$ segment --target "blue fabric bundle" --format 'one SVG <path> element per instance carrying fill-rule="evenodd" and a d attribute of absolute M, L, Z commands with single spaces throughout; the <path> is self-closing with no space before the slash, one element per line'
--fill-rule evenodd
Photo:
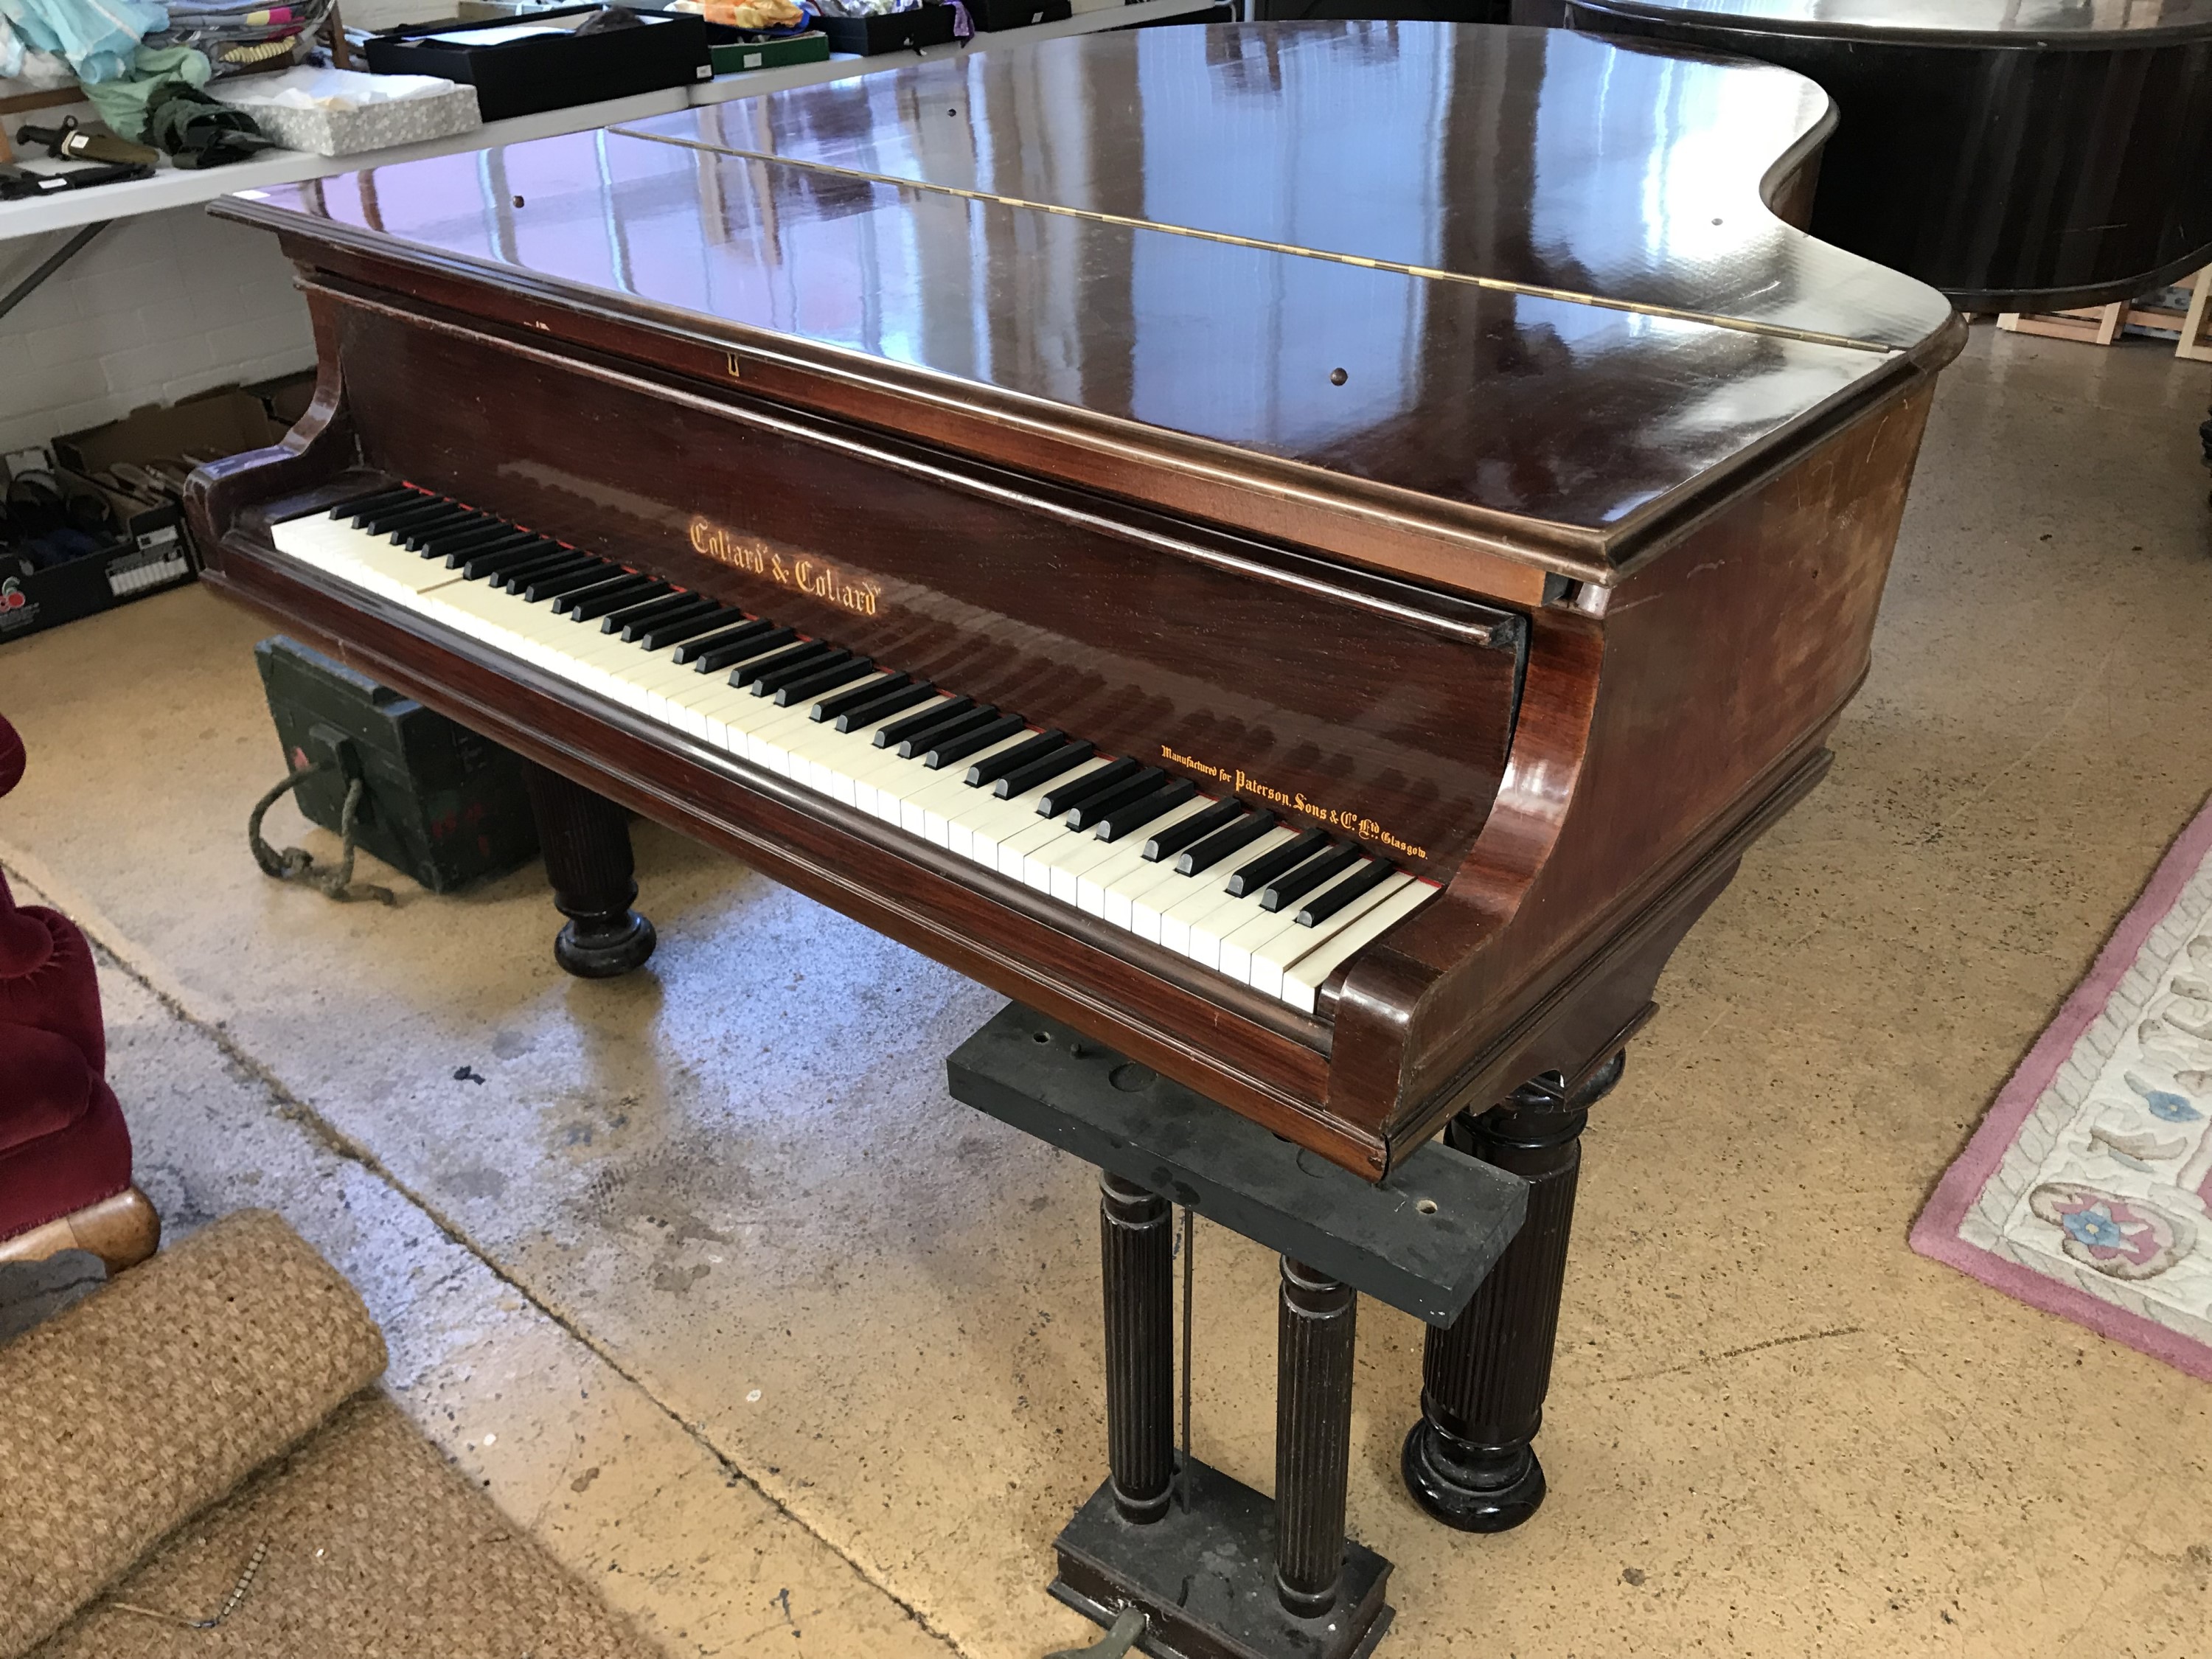
<path fill-rule="evenodd" d="M 93 84 L 117 79 L 129 73 L 138 43 L 146 34 L 167 27 L 167 7 L 144 0 L 0 0 L 0 17 L 30 49 L 54 53 L 64 59 L 84 83 Z"/>

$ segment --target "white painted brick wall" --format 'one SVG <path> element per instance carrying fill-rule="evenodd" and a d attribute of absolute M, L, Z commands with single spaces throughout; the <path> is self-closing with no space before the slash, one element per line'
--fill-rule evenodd
<path fill-rule="evenodd" d="M 272 235 L 210 218 L 197 205 L 118 222 L 0 322 L 0 451 L 15 449 L 122 416 L 140 406 L 311 367 L 313 351 L 305 307 Z M 0 240 L 0 289 L 58 246 L 58 237 Z"/>

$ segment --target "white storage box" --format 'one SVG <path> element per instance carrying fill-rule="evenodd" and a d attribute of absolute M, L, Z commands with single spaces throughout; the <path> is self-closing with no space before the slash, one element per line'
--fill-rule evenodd
<path fill-rule="evenodd" d="M 210 84 L 210 94 L 250 114 L 268 137 L 287 148 L 336 157 L 430 140 L 468 131 L 482 125 L 476 90 L 471 87 L 428 76 L 371 75 L 351 71 L 298 68 L 277 75 L 240 77 Z"/>

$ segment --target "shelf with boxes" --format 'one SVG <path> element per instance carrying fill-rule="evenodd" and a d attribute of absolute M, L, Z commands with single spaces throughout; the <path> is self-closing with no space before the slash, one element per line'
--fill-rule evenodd
<path fill-rule="evenodd" d="M 200 563 L 180 505 L 183 480 L 199 462 L 273 444 L 302 412 L 312 391 L 312 377 L 303 375 L 210 392 L 168 405 L 143 407 L 120 419 L 0 457 L 5 487 L 0 489 L 0 645 L 194 580 Z"/>

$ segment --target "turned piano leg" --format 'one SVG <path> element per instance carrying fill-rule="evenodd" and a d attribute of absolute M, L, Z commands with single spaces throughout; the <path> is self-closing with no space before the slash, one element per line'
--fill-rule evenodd
<path fill-rule="evenodd" d="M 1106 1359 L 1106 1401 L 1110 1485 L 1115 1506 L 1124 1519 L 1139 1524 L 1158 1521 L 1169 1511 L 1175 1468 L 1173 1438 L 1173 1339 L 1171 1207 L 1166 1200 L 1110 1174 L 1101 1174 L 1101 1232 Z"/>
<path fill-rule="evenodd" d="M 1487 1112 L 1459 1114 L 1446 1133 L 1450 1145 L 1528 1180 L 1529 1190 L 1524 1225 L 1463 1314 L 1449 1328 L 1427 1331 L 1424 1361 L 1423 1417 L 1407 1437 L 1401 1468 L 1413 1497 L 1431 1516 L 1462 1530 L 1499 1533 L 1533 1516 L 1546 1495 L 1545 1476 L 1533 1448 L 1550 1378 L 1579 1164 L 1579 1141 L 1590 1106 L 1611 1090 L 1621 1076 L 1626 1054 L 1617 1054 L 1571 1095 L 1532 1082 Z"/>
<path fill-rule="evenodd" d="M 616 805 L 550 769 L 525 762 L 525 781 L 557 909 L 568 919 L 555 941 L 556 961 L 570 974 L 591 979 L 618 976 L 642 965 L 653 953 L 657 939 L 652 923 L 629 908 L 637 895 L 627 817 Z"/>
<path fill-rule="evenodd" d="M 1346 1558 L 1346 1526 L 1357 1297 L 1352 1288 L 1285 1255 L 1280 1264 L 1276 1460 L 1276 1589 L 1285 1609 L 1309 1620 L 1330 1611 L 1338 1597 Z"/>

